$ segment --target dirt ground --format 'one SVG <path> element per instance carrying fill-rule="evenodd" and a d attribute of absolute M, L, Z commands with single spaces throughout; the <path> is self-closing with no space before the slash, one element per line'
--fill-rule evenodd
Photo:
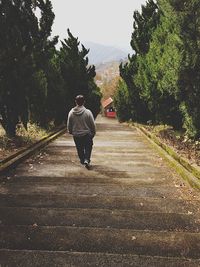
<path fill-rule="evenodd" d="M 167 126 L 163 128 L 164 127 L 158 126 L 145 126 L 146 129 L 154 134 L 158 137 L 160 141 L 171 147 L 179 154 L 190 161 L 191 164 L 195 164 L 199 166 L 200 166 L 200 140 L 196 140 L 196 141 L 190 139 L 183 133 L 174 131 L 171 127 Z"/>

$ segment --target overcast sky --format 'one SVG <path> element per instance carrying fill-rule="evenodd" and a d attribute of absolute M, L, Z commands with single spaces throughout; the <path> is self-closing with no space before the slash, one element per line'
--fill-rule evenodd
<path fill-rule="evenodd" d="M 134 10 L 139 10 L 142 4 L 144 4 L 147 0 L 51 0 L 55 17 L 52 34 L 55 35 L 59 35 L 60 39 L 62 40 L 67 37 L 67 28 L 69 28 L 73 35 L 79 38 L 79 41 L 84 44 L 84 42 L 89 41 L 107 45 L 122 47 L 129 49 L 131 37 L 133 20 L 133 14 Z"/>

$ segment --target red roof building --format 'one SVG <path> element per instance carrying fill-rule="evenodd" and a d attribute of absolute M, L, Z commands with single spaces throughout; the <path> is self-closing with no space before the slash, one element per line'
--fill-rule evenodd
<path fill-rule="evenodd" d="M 113 103 L 113 100 L 110 96 L 109 98 L 102 102 L 102 105 L 104 109 L 106 108 Z"/>
<path fill-rule="evenodd" d="M 103 110 L 104 110 L 104 114 L 106 117 L 115 118 L 116 116 L 116 112 L 113 106 L 113 100 L 110 96 L 109 98 L 102 102 Z"/>

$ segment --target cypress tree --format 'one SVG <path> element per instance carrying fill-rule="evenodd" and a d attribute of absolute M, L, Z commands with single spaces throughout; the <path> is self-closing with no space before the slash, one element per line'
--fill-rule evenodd
<path fill-rule="evenodd" d="M 152 40 L 152 34 L 156 28 L 159 21 L 159 16 L 158 7 L 153 0 L 148 0 L 146 4 L 142 6 L 141 12 L 135 11 L 133 15 L 134 20 L 133 27 L 133 31 L 131 41 L 131 45 L 133 49 L 133 55 L 128 57 L 128 62 L 124 66 L 120 65 L 120 75 L 124 80 L 126 82 L 129 93 L 130 99 L 129 103 L 127 103 L 127 107 L 130 112 L 129 116 L 126 112 L 126 116 L 120 115 L 119 116 L 124 118 L 130 119 L 141 122 L 145 122 L 150 119 L 152 115 L 145 100 L 142 96 L 142 88 L 137 84 L 136 77 L 139 70 L 139 66 L 138 57 L 144 57 L 148 52 L 151 40 Z M 122 87 L 119 91 L 125 90 L 125 86 L 121 83 Z M 119 106 L 120 100 L 117 101 L 118 94 L 116 94 L 116 100 Z M 126 92 L 123 93 L 126 95 Z"/>
<path fill-rule="evenodd" d="M 44 57 L 48 58 L 48 54 L 49 48 L 55 44 L 56 40 L 48 41 L 48 37 L 49 37 L 54 16 L 51 10 L 51 4 L 49 0 L 44 1 L 40 0 L 35 1 L 29 0 L 0 0 L 0 26 L 1 30 L 0 35 L 0 116 L 0 121 L 8 136 L 15 136 L 16 132 L 16 126 L 18 122 L 22 122 L 26 128 L 26 126 L 29 119 L 29 111 L 35 112 L 38 105 L 38 100 L 41 100 L 41 106 L 44 102 L 46 95 L 47 82 L 45 74 L 41 67 L 45 63 Z M 41 14 L 40 21 L 35 14 L 36 8 L 39 8 Z"/>
<path fill-rule="evenodd" d="M 149 109 L 151 110 L 153 115 L 152 119 L 157 123 L 164 123 L 169 124 L 179 129 L 182 125 L 182 117 L 179 109 L 180 103 L 177 96 L 178 89 L 177 85 L 179 68 L 181 61 L 181 57 L 180 48 L 183 46 L 179 36 L 179 27 L 176 15 L 170 5 L 168 0 L 160 0 L 158 2 L 160 17 L 157 27 L 152 34 L 148 53 L 144 56 L 138 56 L 138 73 L 136 76 L 136 83 L 141 89 L 143 98 L 148 104 Z"/>
<path fill-rule="evenodd" d="M 58 36 L 50 38 L 54 19 L 55 16 L 52 9 L 52 5 L 50 0 L 37 0 L 35 3 L 40 12 L 40 16 L 37 18 L 38 22 L 38 27 L 36 33 L 34 37 L 34 46 L 33 53 L 35 72 L 34 74 L 30 92 L 31 92 L 30 102 L 30 106 L 31 120 L 38 123 L 41 127 L 47 127 L 50 120 L 52 120 L 49 101 L 50 101 L 51 90 L 54 90 L 53 86 L 55 85 L 54 78 L 56 78 L 57 85 L 56 88 L 58 88 L 58 85 L 62 84 L 62 81 L 58 81 L 58 77 L 57 68 L 53 68 L 53 59 L 56 53 L 55 45 L 58 41 Z M 53 69 L 56 73 L 54 75 Z"/>
<path fill-rule="evenodd" d="M 96 74 L 95 67 L 94 65 L 88 67 L 88 59 L 87 55 L 89 51 L 82 45 L 79 49 L 80 43 L 77 38 L 72 35 L 68 28 L 68 39 L 64 39 L 59 55 L 59 59 L 61 72 L 64 82 L 65 89 L 67 92 L 67 96 L 68 110 L 74 106 L 74 100 L 76 95 L 83 94 L 86 100 L 86 106 L 91 109 L 95 117 L 96 117 L 100 110 L 100 106 L 101 94 L 99 89 L 94 82 L 94 78 Z"/>
<path fill-rule="evenodd" d="M 33 61 L 31 56 L 33 47 L 32 35 L 37 25 L 31 7 L 32 5 L 30 1 L 22 1 L 0 0 L 0 29 L 1 27 L 0 36 L 0 105 L 1 123 L 9 136 L 15 136 L 16 124 L 21 120 L 24 124 L 26 126 L 28 119 L 28 85 L 33 72 Z"/>
<path fill-rule="evenodd" d="M 200 136 L 200 95 L 200 18 L 200 4 L 199 0 L 188 0 L 184 1 L 176 0 L 169 0 L 172 6 L 176 12 L 179 19 L 180 29 L 180 35 L 183 45 L 182 53 L 183 57 L 180 66 L 178 85 L 179 87 L 179 98 L 181 102 L 181 110 L 183 114 L 184 120 L 184 126 L 189 136 L 193 138 L 199 138 Z"/>

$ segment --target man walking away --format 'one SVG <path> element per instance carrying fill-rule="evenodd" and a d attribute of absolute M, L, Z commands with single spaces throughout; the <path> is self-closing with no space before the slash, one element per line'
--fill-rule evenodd
<path fill-rule="evenodd" d="M 90 110 L 85 108 L 84 104 L 85 104 L 84 96 L 82 95 L 78 95 L 75 99 L 76 107 L 72 108 L 68 115 L 68 119 L 67 124 L 68 132 L 73 135 L 73 137 L 81 164 L 85 165 L 86 168 L 89 169 L 90 159 L 92 150 L 93 142 L 93 137 L 95 136 L 96 132 L 95 124 L 94 122 L 94 118 L 91 111 Z"/>

